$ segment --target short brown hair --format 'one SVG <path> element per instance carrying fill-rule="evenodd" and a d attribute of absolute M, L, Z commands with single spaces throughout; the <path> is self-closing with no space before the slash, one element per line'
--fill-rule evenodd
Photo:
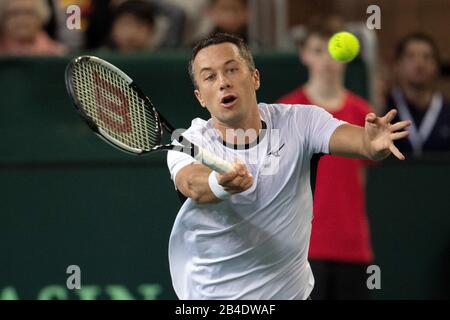
<path fill-rule="evenodd" d="M 333 15 L 320 15 L 312 17 L 306 27 L 306 31 L 305 34 L 300 43 L 300 47 L 304 46 L 309 38 L 313 36 L 317 36 L 324 39 L 329 39 L 333 35 L 338 32 L 344 30 L 344 21 L 339 16 Z"/>
<path fill-rule="evenodd" d="M 194 76 L 193 63 L 199 51 L 207 47 L 214 45 L 225 43 L 231 43 L 236 45 L 242 58 L 246 61 L 249 68 L 252 72 L 256 69 L 253 57 L 251 52 L 249 48 L 245 43 L 242 38 L 232 35 L 224 33 L 217 33 L 203 39 L 196 44 L 193 50 L 189 63 L 188 68 L 189 74 L 193 83 L 194 87 L 197 88 L 197 85 Z"/>
<path fill-rule="evenodd" d="M 403 56 L 405 52 L 406 48 L 410 42 L 423 42 L 429 45 L 432 50 L 433 56 L 435 61 L 438 66 L 440 65 L 440 56 L 438 48 L 436 43 L 433 38 L 428 35 L 424 33 L 418 32 L 414 32 L 416 33 L 411 33 L 406 36 L 399 41 L 395 49 L 395 61 L 399 61 Z"/>

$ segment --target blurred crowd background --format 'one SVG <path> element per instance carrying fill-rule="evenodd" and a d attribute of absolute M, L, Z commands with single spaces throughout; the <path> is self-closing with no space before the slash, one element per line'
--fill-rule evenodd
<path fill-rule="evenodd" d="M 118 54 L 124 57 L 135 55 L 149 57 L 164 52 L 188 52 L 199 39 L 217 32 L 225 32 L 242 37 L 254 53 L 295 53 L 308 76 L 290 93 L 288 88 L 276 98 L 282 102 L 320 105 L 336 117 L 363 126 L 365 114 L 371 110 L 380 115 L 395 106 L 399 112 L 398 118 L 413 120 L 410 137 L 396 144 L 409 159 L 425 159 L 430 155 L 434 159 L 424 172 L 420 165 L 403 172 L 399 165 L 390 171 L 376 171 L 387 175 L 382 177 L 372 174 L 371 179 L 384 187 L 380 190 L 368 190 L 368 198 L 372 193 L 371 208 L 378 215 L 373 226 L 379 233 L 372 232 L 367 218 L 364 167 L 369 163 L 348 159 L 322 158 L 318 164 L 318 174 L 315 188 L 313 229 L 310 252 L 313 270 L 316 276 L 314 299 L 343 299 L 368 298 L 365 279 L 367 266 L 375 261 L 370 235 L 378 236 L 384 248 L 391 246 L 410 259 L 404 264 L 416 262 L 416 248 L 422 254 L 431 253 L 426 262 L 448 273 L 450 258 L 448 234 L 448 187 L 444 178 L 449 175 L 450 131 L 450 0 L 159 0 L 0 0 L 0 58 L 15 56 L 53 56 L 72 57 L 79 54 Z M 344 87 L 344 79 L 347 65 L 332 60 L 327 51 L 327 42 L 332 34 L 343 29 L 352 32 L 360 39 L 361 49 L 359 58 L 367 69 L 367 96 L 364 100 Z M 427 266 L 417 270 L 423 282 L 416 296 L 429 284 L 427 277 L 435 273 Z M 375 12 L 367 9 L 375 4 L 379 10 L 379 29 L 371 29 L 368 20 Z M 390 256 L 391 250 L 377 253 L 385 261 L 392 261 L 391 270 L 397 269 L 398 255 Z M 444 285 L 437 297 L 449 297 L 448 276 L 433 281 Z M 398 287 L 407 295 L 409 275 L 402 270 L 394 275 L 398 278 L 401 272 L 406 275 Z M 395 211 L 392 230 L 381 221 L 392 221 L 384 214 Z M 433 190 L 421 190 L 424 185 L 415 185 L 416 179 L 430 183 Z M 416 236 L 440 238 L 432 251 L 433 244 Z M 17 167 L 5 165 L 2 172 L 14 182 L 13 172 L 9 177 L 7 170 Z M 408 247 L 414 240 L 427 248 Z M 410 211 L 414 213 L 418 220 L 408 221 Z M 408 211 L 407 197 L 415 207 Z M 397 239 L 397 230 L 403 227 L 402 236 Z M 396 181 L 389 180 L 388 172 L 396 176 Z M 431 178 L 428 172 L 442 172 Z M 417 232 L 420 225 L 427 233 Z M 417 206 L 423 196 L 423 208 Z M 379 202 L 378 193 L 386 197 Z M 391 240 L 403 242 L 397 246 Z M 398 195 L 396 188 L 402 188 Z"/>
<path fill-rule="evenodd" d="M 450 48 L 448 22 L 450 18 L 449 0 L 379 0 L 375 1 L 359 0 L 336 1 L 330 0 L 309 1 L 305 0 L 141 0 L 0 0 L 0 55 L 62 55 L 88 51 L 97 53 L 108 51 L 130 54 L 137 53 L 144 54 L 164 50 L 188 50 L 201 38 L 216 32 L 227 32 L 241 36 L 255 52 L 267 50 L 284 51 L 297 50 L 307 27 L 314 19 L 325 20 L 329 17 L 337 17 L 342 20 L 344 29 L 354 32 L 362 43 L 362 57 L 370 70 L 370 101 L 375 111 L 382 112 L 386 106 L 386 98 L 391 89 L 399 82 L 398 58 L 398 48 L 402 39 L 414 32 L 431 46 L 432 54 L 436 63 L 436 71 L 424 70 L 427 66 L 416 66 L 411 76 L 421 77 L 420 73 L 432 72 L 434 79 L 433 84 L 444 93 L 450 91 Z M 380 29 L 369 30 L 366 23 L 373 12 L 366 9 L 373 4 L 380 8 Z M 78 21 L 75 12 L 66 9 L 74 4 L 80 9 L 79 28 L 72 29 L 67 25 Z"/>

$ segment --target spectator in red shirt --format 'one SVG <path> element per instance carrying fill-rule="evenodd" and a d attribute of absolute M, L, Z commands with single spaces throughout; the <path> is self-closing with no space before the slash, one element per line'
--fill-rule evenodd
<path fill-rule="evenodd" d="M 316 281 L 315 288 L 311 295 L 312 299 L 369 299 L 369 293 L 366 285 L 367 275 L 366 271 L 368 264 L 372 262 L 373 258 L 368 221 L 365 208 L 364 161 L 357 159 L 351 159 L 330 155 L 324 155 L 319 159 L 315 184 L 314 201 L 314 214 L 309 253 L 310 262 Z M 306 83 L 280 99 L 279 103 L 294 104 L 308 104 L 320 106 L 337 118 L 356 125 L 364 126 L 366 114 L 372 111 L 367 102 L 344 87 L 345 64 L 333 60 L 327 51 L 327 43 L 332 34 L 343 29 L 343 22 L 337 17 L 321 18 L 311 22 L 299 50 L 300 61 L 308 68 L 309 77 Z"/>

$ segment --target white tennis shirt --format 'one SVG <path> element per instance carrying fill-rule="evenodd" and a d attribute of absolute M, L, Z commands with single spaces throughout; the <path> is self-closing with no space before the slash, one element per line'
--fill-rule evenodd
<path fill-rule="evenodd" d="M 267 128 L 257 144 L 251 145 L 246 149 L 238 150 L 224 145 L 217 131 L 213 129 L 211 120 L 193 119 L 191 127 L 182 134 L 192 142 L 230 161 L 238 157 L 245 162 L 255 180 L 251 188 L 217 204 L 198 204 L 188 197 L 179 211 L 172 230 L 169 243 L 169 259 L 171 276 L 175 292 L 180 299 L 306 299 L 314 287 L 314 278 L 307 259 L 311 229 L 312 211 L 312 194 L 310 184 L 310 159 L 314 153 L 329 153 L 329 140 L 335 129 L 345 122 L 337 120 L 324 110 L 316 106 L 265 104 L 259 105 L 261 119 L 266 123 Z M 170 151 L 166 157 L 173 181 L 179 169 L 196 161 L 185 153 Z"/>

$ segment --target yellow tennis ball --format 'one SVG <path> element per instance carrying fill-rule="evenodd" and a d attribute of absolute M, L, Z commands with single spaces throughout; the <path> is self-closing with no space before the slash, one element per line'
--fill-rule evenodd
<path fill-rule="evenodd" d="M 347 32 L 338 32 L 331 37 L 328 43 L 328 49 L 331 56 L 336 60 L 342 62 L 348 62 L 354 59 L 358 55 L 360 47 L 359 42 L 356 36 L 351 33 Z"/>

